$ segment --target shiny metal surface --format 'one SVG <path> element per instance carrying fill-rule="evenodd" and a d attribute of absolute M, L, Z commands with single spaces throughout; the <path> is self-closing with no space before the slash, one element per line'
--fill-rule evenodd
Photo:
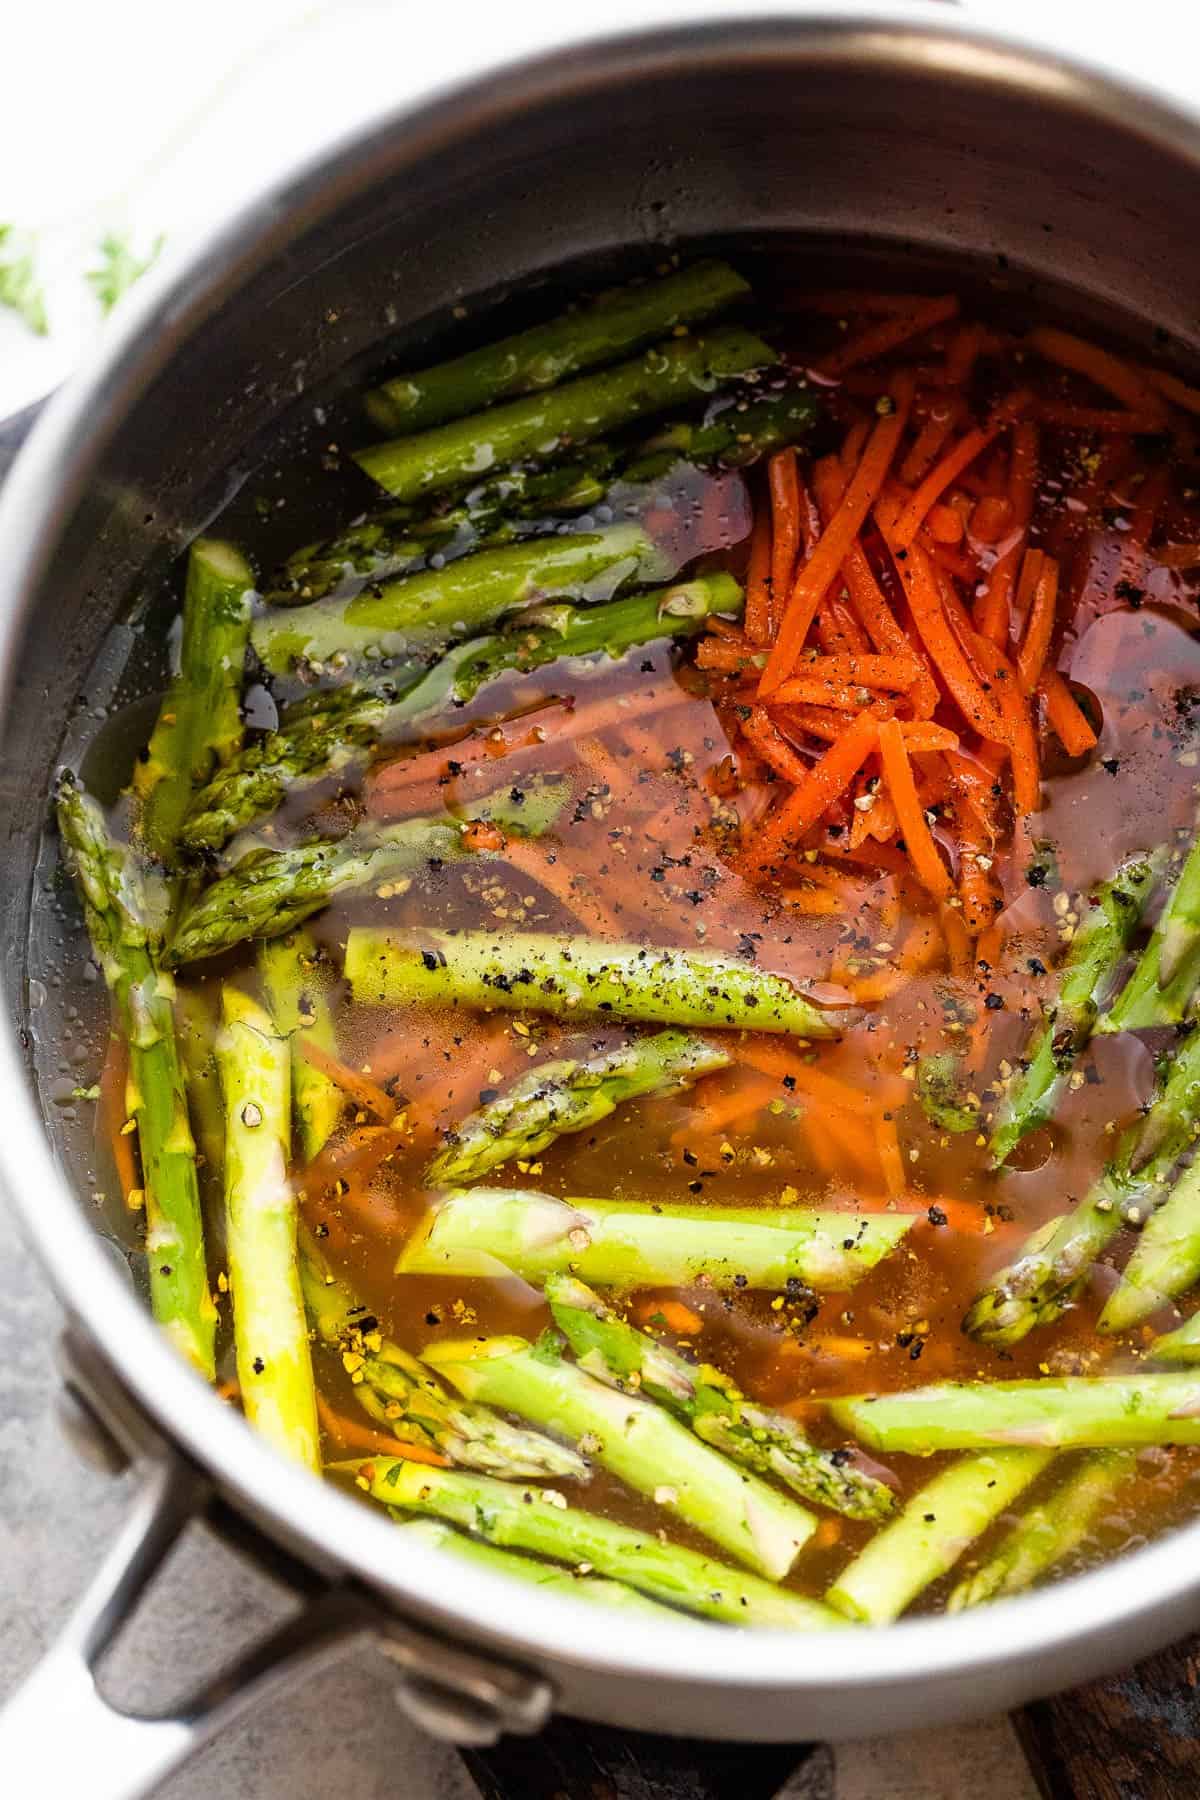
<path fill-rule="evenodd" d="M 411 101 L 322 158 L 147 288 L 95 360 L 54 403 L 0 497 L 0 663 L 4 676 L 0 800 L 6 878 L 0 897 L 0 938 L 7 1018 L 0 1051 L 0 1174 L 70 1313 L 159 1433 L 204 1470 L 239 1517 L 334 1582 L 350 1576 L 434 1642 L 467 1644 L 550 1677 L 565 1708 L 634 1727 L 759 1739 L 851 1736 L 993 1711 L 1131 1659 L 1185 1630 L 1200 1617 L 1200 1526 L 1057 1589 L 968 1615 L 815 1639 L 724 1632 L 696 1623 L 626 1623 L 523 1589 L 414 1549 L 386 1521 L 275 1459 L 172 1354 L 114 1266 L 46 1133 L 18 1034 L 30 1026 L 22 966 L 45 795 L 72 704 L 103 635 L 147 569 L 163 566 L 220 501 L 225 470 L 250 467 L 300 385 L 324 384 L 392 327 L 418 337 L 456 302 L 572 261 L 661 240 L 809 232 L 835 249 L 865 243 L 985 259 L 1004 280 L 1032 279 L 1078 290 L 1082 310 L 1122 308 L 1148 344 L 1155 326 L 1190 344 L 1200 281 L 1200 129 L 1194 116 L 1093 72 L 978 33 L 942 7 L 825 16 L 697 1 L 701 22 L 619 34 L 610 6 L 571 9 L 581 42 Z M 519 19 L 484 25 L 519 51 Z"/>

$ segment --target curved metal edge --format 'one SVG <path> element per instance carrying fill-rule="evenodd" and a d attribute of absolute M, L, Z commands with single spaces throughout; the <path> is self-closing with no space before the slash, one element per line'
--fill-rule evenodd
<path fill-rule="evenodd" d="M 0 1030 L 0 1077 L 11 1099 L 4 1160 L 38 1204 L 15 1206 L 60 1296 L 78 1317 L 101 1306 L 121 1317 L 120 1341 L 111 1346 L 140 1405 L 208 1468 L 235 1505 L 318 1567 L 352 1567 L 363 1582 L 440 1626 L 559 1667 L 714 1690 L 733 1687 L 797 1704 L 808 1687 L 901 1691 L 939 1683 L 939 1716 L 967 1716 L 970 1688 L 990 1673 L 1004 1669 L 1009 1704 L 1047 1687 L 1022 1671 L 1032 1645 L 1040 1661 L 1061 1654 L 1064 1686 L 1151 1648 L 1178 1632 L 1180 1603 L 1200 1598 L 1200 1524 L 1072 1582 L 1070 1607 L 1056 1590 L 989 1607 L 986 1635 L 969 1614 L 814 1640 L 776 1634 L 719 1634 L 701 1623 L 646 1621 L 632 1638 L 621 1621 L 589 1616 L 586 1635 L 571 1602 L 514 1588 L 506 1579 L 431 1559 L 337 1492 L 287 1468 L 203 1388 L 122 1288 L 70 1195 L 50 1153 L 11 1031 Z M 472 44 L 478 62 L 493 57 L 500 72 L 467 82 L 453 65 L 460 43 L 432 71 L 416 62 L 414 81 L 433 83 L 432 96 L 416 107 L 407 101 L 313 158 L 289 183 L 269 191 L 230 225 L 149 275 L 94 365 L 53 402 L 0 498 L 0 535 L 9 547 L 0 571 L 0 663 L 13 648 L 58 527 L 71 509 L 125 393 L 151 378 L 180 337 L 322 206 L 356 185 L 372 162 L 419 127 L 435 140 L 464 125 L 461 115 L 494 117 L 637 57 L 754 55 L 799 39 L 818 58 L 854 49 L 880 67 L 913 62 L 980 79 L 1018 82 L 1122 123 L 1200 167 L 1198 121 L 1160 90 L 1123 84 L 1109 73 L 926 5 L 799 14 L 785 1 L 762 0 L 748 16 L 734 0 L 694 0 L 691 22 L 673 12 L 581 0 L 572 13 L 572 38 L 547 53 L 500 9 L 487 9 L 497 40 Z M 723 1732 L 738 1735 L 737 1718 L 720 1721 Z M 1108 1648 L 1080 1649 L 1092 1633 Z M 809 1724 L 793 1713 L 784 1730 Z"/>

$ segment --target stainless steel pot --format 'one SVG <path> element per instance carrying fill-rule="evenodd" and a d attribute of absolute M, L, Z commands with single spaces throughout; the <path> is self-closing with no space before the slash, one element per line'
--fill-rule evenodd
<path fill-rule="evenodd" d="M 152 285 L 51 410 L 11 474 L 0 508 L 0 655 L 4 676 L 0 939 L 7 1011 L 0 1054 L 0 1172 L 66 1309 L 65 1382 L 77 1432 L 115 1462 L 134 1457 L 144 1477 L 137 1513 L 68 1634 L 0 1721 L 0 1763 L 11 1770 L 52 1731 L 59 1790 L 112 1800 L 144 1793 L 270 1679 L 367 1631 L 398 1666 L 406 1705 L 432 1729 L 468 1742 L 538 1726 L 552 1706 L 628 1726 L 753 1739 L 850 1736 L 998 1710 L 1155 1648 L 1200 1618 L 1200 1525 L 1062 1587 L 971 1615 L 818 1639 L 727 1633 L 688 1623 L 625 1623 L 429 1556 L 364 1509 L 274 1458 L 172 1353 L 110 1258 L 40 1113 L 23 1044 L 29 1003 L 22 974 L 46 792 L 72 705 L 103 636 L 146 570 L 163 565 L 220 501 L 229 468 L 249 466 L 301 385 L 325 383 L 394 324 L 422 328 L 456 302 L 572 260 L 658 239 L 807 232 L 828 243 L 976 255 L 1014 279 L 1071 286 L 1087 310 L 1123 309 L 1148 338 L 1153 326 L 1194 347 L 1200 286 L 1200 133 L 1196 118 L 1108 76 L 978 32 L 940 7 L 824 16 L 696 2 L 694 23 L 644 24 L 622 36 L 605 8 L 601 35 L 481 74 L 383 114 L 258 203 Z M 177 1716 L 148 1723 L 123 1717 L 96 1692 L 93 1663 L 187 1517 L 203 1507 L 308 1595 L 301 1620 Z M 512 35 L 520 26 L 490 7 L 479 28 Z"/>

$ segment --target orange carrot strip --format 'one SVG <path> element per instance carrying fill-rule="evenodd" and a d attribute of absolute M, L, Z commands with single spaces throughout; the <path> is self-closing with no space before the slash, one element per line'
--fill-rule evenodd
<path fill-rule="evenodd" d="M 835 514 L 795 582 L 771 657 L 760 684 L 760 694 L 765 698 L 787 677 L 796 663 L 817 608 L 859 532 L 879 492 L 905 428 L 912 399 L 912 378 L 902 372 L 893 383 L 893 410 L 881 418 L 873 430 L 855 475 L 847 486 Z"/>
<path fill-rule="evenodd" d="M 856 656 L 818 656 L 804 659 L 798 666 L 798 674 L 808 678 L 901 692 L 911 686 L 918 674 L 918 665 L 908 652 L 893 656 L 874 655 Z"/>
<path fill-rule="evenodd" d="M 814 627 L 817 642 L 821 650 L 830 656 L 848 656 L 853 654 L 852 641 L 843 627 L 844 609 L 838 607 L 835 601 L 828 597 L 816 616 Z"/>
<path fill-rule="evenodd" d="M 768 464 L 768 482 L 771 499 L 772 541 L 770 589 L 773 636 L 787 594 L 791 589 L 801 537 L 799 489 L 795 449 L 789 445 L 771 457 Z"/>
<path fill-rule="evenodd" d="M 114 1031 L 110 1035 L 108 1050 L 99 1080 L 99 1114 L 115 1167 L 123 1201 L 128 1205 L 130 1195 L 138 1192 L 141 1187 L 134 1150 L 135 1133 L 126 1129 L 129 1121 L 126 1100 L 128 1072 L 128 1052 L 124 1038 Z"/>
<path fill-rule="evenodd" d="M 785 708 L 777 708 L 773 714 L 776 724 L 784 729 L 818 737 L 827 742 L 833 742 L 845 730 L 846 720 L 837 710 L 814 704 L 799 704 Z"/>
<path fill-rule="evenodd" d="M 924 547 L 915 542 L 905 551 L 893 547 L 893 554 L 921 637 L 957 705 L 969 724 L 985 738 L 1002 743 L 1007 741 L 1004 724 L 998 711 L 980 685 L 947 620 L 937 576 Z"/>
<path fill-rule="evenodd" d="M 391 1124 L 397 1111 L 396 1101 L 367 1076 L 354 1070 L 317 1044 L 309 1034 L 300 1034 L 300 1050 L 306 1061 L 340 1088 L 361 1108 L 373 1113 L 385 1125 Z"/>
<path fill-rule="evenodd" d="M 1194 414 L 1200 414 L 1200 389 L 1190 386 L 1168 372 L 1141 365 L 1135 365 L 1138 372 L 1150 386 L 1180 408 Z"/>
<path fill-rule="evenodd" d="M 1161 464 L 1146 475 L 1139 488 L 1136 502 L 1130 517 L 1126 541 L 1142 549 L 1148 548 L 1160 511 L 1170 491 L 1171 475 L 1168 465 Z"/>
<path fill-rule="evenodd" d="M 825 889 L 801 885 L 797 887 L 782 887 L 779 891 L 784 901 L 806 915 L 825 917 L 841 911 L 836 896 Z"/>
<path fill-rule="evenodd" d="M 908 1204 L 901 1205 L 899 1210 L 927 1216 L 932 1205 L 936 1206 L 944 1216 L 946 1224 L 936 1229 L 949 1229 L 978 1236 L 985 1232 L 989 1217 L 981 1204 L 950 1197 L 940 1196 L 934 1201 L 923 1196 L 919 1198 L 910 1197 Z"/>
<path fill-rule="evenodd" d="M 900 721 L 900 727 L 909 753 L 924 752 L 938 752 L 957 749 L 960 741 L 958 734 L 948 728 L 924 720 Z"/>
<path fill-rule="evenodd" d="M 838 460 L 846 480 L 851 478 L 860 458 L 871 428 L 869 420 L 864 418 L 856 421 L 846 434 Z"/>
<path fill-rule="evenodd" d="M 945 453 L 924 478 L 901 513 L 894 530 L 895 541 L 903 548 L 911 543 L 935 501 L 999 434 L 1009 421 L 1002 406 L 988 425 L 970 430 L 949 450 Z"/>
<path fill-rule="evenodd" d="M 757 647 L 769 642 L 771 619 L 771 575 L 772 553 L 770 517 L 761 509 L 756 512 L 752 533 L 747 573 L 744 618 L 746 638 Z"/>
<path fill-rule="evenodd" d="M 824 616 L 834 627 L 846 648 L 836 653 L 862 657 L 871 653 L 871 643 L 847 601 L 843 599 L 829 597 L 819 618 Z M 911 649 L 906 648 L 899 653 L 913 660 L 917 682 L 920 678 L 920 666 L 912 656 Z"/>
<path fill-rule="evenodd" d="M 904 845 L 920 881 L 935 897 L 944 898 L 951 892 L 952 885 L 949 874 L 937 850 L 918 798 L 903 733 L 897 721 L 882 721 L 878 727 L 878 738 L 884 776 L 904 841 Z"/>
<path fill-rule="evenodd" d="M 975 629 L 963 603 L 949 582 L 942 582 L 942 599 L 945 612 L 963 647 L 998 706 L 1013 772 L 1014 800 L 1017 812 L 1023 816 L 1041 808 L 1040 774 L 1036 735 L 1030 711 L 1016 671 L 1002 651 Z"/>
<path fill-rule="evenodd" d="M 772 1044 L 764 1044 L 752 1039 L 738 1045 L 735 1052 L 736 1058 L 761 1074 L 773 1078 L 777 1084 L 788 1080 L 800 1091 L 828 1106 L 858 1114 L 863 1104 L 863 1093 L 861 1089 L 830 1075 L 795 1052 Z"/>
<path fill-rule="evenodd" d="M 744 853 L 746 873 L 759 877 L 784 860 L 800 839 L 846 789 L 866 759 L 878 746 L 878 721 L 866 712 L 855 717 L 842 735 L 811 768 L 805 778 L 767 820 L 758 833 L 753 848 Z"/>
<path fill-rule="evenodd" d="M 742 734 L 753 747 L 764 762 L 785 780 L 793 784 L 803 781 L 808 775 L 810 764 L 787 744 L 764 707 L 756 706 L 751 711 L 749 718 L 742 723 Z"/>
<path fill-rule="evenodd" d="M 882 1174 L 877 1149 L 872 1135 L 864 1133 L 860 1116 L 862 1100 L 860 1095 L 855 1114 L 834 1108 L 821 1112 L 821 1125 L 847 1165 L 865 1182 L 873 1184 L 881 1180 Z M 806 1120 L 811 1113 L 806 1110 Z"/>
<path fill-rule="evenodd" d="M 1045 706 L 1048 720 L 1068 755 L 1078 756 L 1094 748 L 1098 741 L 1096 734 L 1072 695 L 1068 684 L 1056 670 L 1045 668 L 1036 689 Z"/>
<path fill-rule="evenodd" d="M 980 934 L 976 949 L 976 958 L 977 964 L 985 965 L 990 972 L 998 967 L 1005 934 L 1002 925 L 997 921 Z"/>
<path fill-rule="evenodd" d="M 1043 557 L 1038 567 L 1035 590 L 1023 641 L 1018 655 L 1017 672 L 1023 692 L 1028 696 L 1035 690 L 1047 657 L 1055 623 L 1059 576 L 1059 568 L 1056 559 Z"/>
<path fill-rule="evenodd" d="M 320 1422 L 326 1436 L 344 1450 L 385 1455 L 439 1467 L 450 1467 L 450 1459 L 423 1444 L 400 1439 L 337 1413 L 319 1392 L 316 1397 Z"/>
<path fill-rule="evenodd" d="M 988 494 L 981 497 L 974 505 L 971 512 L 969 530 L 972 537 L 981 542 L 991 544 L 998 543 L 1012 527 L 1014 516 L 1013 502 L 1009 496 Z"/>
<path fill-rule="evenodd" d="M 682 1147 L 698 1136 L 711 1136 L 756 1115 L 776 1096 L 776 1084 L 766 1079 L 752 1077 L 731 1091 L 716 1097 L 705 1097 L 702 1102 L 694 1106 L 686 1122 L 673 1133 L 670 1140 L 673 1147 Z"/>
<path fill-rule="evenodd" d="M 941 906 L 939 917 L 942 933 L 947 949 L 950 971 L 955 978 L 966 979 L 972 974 L 974 966 L 974 955 L 973 942 L 960 908 L 952 904 Z"/>
<path fill-rule="evenodd" d="M 909 486 L 914 486 L 927 474 L 951 433 L 964 415 L 964 404 L 959 396 L 939 399 L 931 408 L 899 468 L 899 480 Z"/>
<path fill-rule="evenodd" d="M 1011 503 L 1014 539 L 1002 552 L 990 572 L 984 593 L 976 608 L 975 619 L 980 632 L 994 643 L 1003 644 L 1009 636 L 1012 593 L 1032 514 L 1038 474 L 1039 440 L 1037 425 L 1031 420 L 1023 418 L 1018 421 L 1013 434 L 1013 450 L 1009 473 L 1009 499 Z"/>
<path fill-rule="evenodd" d="M 644 1323 L 652 1320 L 664 1322 L 668 1328 L 680 1336 L 696 1336 L 703 1329 L 702 1316 L 676 1298 L 660 1298 L 649 1296 L 639 1302 L 635 1310 L 637 1318 Z"/>
<path fill-rule="evenodd" d="M 893 1198 L 898 1198 L 906 1192 L 905 1168 L 895 1118 L 887 1113 L 881 1112 L 875 1115 L 873 1127 L 876 1151 L 883 1173 L 886 1192 Z"/>
<path fill-rule="evenodd" d="M 793 303 L 798 309 L 839 316 L 857 313 L 885 315 L 899 314 L 917 310 L 928 304 L 929 296 L 921 294 L 884 292 L 876 290 L 843 289 L 839 290 L 825 290 L 793 296 Z"/>
<path fill-rule="evenodd" d="M 1110 434 L 1144 435 L 1163 430 L 1162 415 L 1144 412 L 1106 410 L 1044 400 L 1036 402 L 1036 415 L 1045 423 L 1060 430 Z"/>
<path fill-rule="evenodd" d="M 978 937 L 992 927 L 1003 904 L 1002 894 L 991 870 L 993 844 L 974 815 L 965 807 L 959 820 L 959 877 L 958 888 L 962 921 L 971 937 Z"/>
<path fill-rule="evenodd" d="M 532 840 L 511 837 L 506 844 L 503 860 L 537 883 L 548 893 L 586 930 L 597 931 L 604 936 L 619 936 L 619 928 L 615 917 L 596 892 L 594 884 L 586 880 L 577 882 L 567 865 L 558 859 L 558 853 Z"/>
<path fill-rule="evenodd" d="M 951 506 L 938 502 L 930 508 L 926 521 L 926 527 L 936 543 L 953 546 L 961 542 L 964 534 L 964 523 L 961 514 Z"/>
<path fill-rule="evenodd" d="M 763 668 L 767 660 L 765 652 L 721 638 L 705 635 L 696 647 L 696 666 L 702 669 L 733 674 L 758 671 Z"/>
<path fill-rule="evenodd" d="M 958 302 L 956 295 L 924 301 L 920 306 L 895 315 L 851 338 L 817 365 L 819 372 L 830 379 L 862 363 L 872 361 L 957 314 Z"/>
<path fill-rule="evenodd" d="M 1200 543 L 1189 543 L 1169 542 L 1156 548 L 1154 561 L 1163 567 L 1180 571 L 1187 571 L 1200 565 Z"/>
<path fill-rule="evenodd" d="M 985 331 L 977 321 L 962 326 L 953 334 L 947 347 L 945 362 L 945 379 L 949 386 L 963 386 L 970 378 L 976 361 L 985 342 Z"/>
<path fill-rule="evenodd" d="M 1132 411 L 1163 419 L 1165 411 L 1160 395 L 1137 369 L 1101 347 L 1058 328 L 1042 326 L 1034 328 L 1026 338 L 1027 345 L 1050 362 L 1086 377 L 1103 390 L 1113 395 Z"/>
<path fill-rule="evenodd" d="M 1027 550 L 1021 560 L 1019 577 L 1016 588 L 1015 609 L 1017 623 L 1027 622 L 1031 613 L 1045 555 L 1040 549 L 1032 548 Z"/>
<path fill-rule="evenodd" d="M 788 678 L 769 698 L 769 705 L 810 704 L 855 713 L 867 710 L 876 716 L 889 717 L 894 709 L 894 701 L 878 697 L 865 704 L 865 697 L 870 691 L 860 684 L 840 684 L 800 674 Z"/>

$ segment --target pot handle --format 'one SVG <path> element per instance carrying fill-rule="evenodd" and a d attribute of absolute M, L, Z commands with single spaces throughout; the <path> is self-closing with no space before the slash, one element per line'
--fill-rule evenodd
<path fill-rule="evenodd" d="M 208 1496 L 204 1482 L 175 1456 L 165 1453 L 146 1460 L 132 1514 L 82 1601 L 51 1650 L 0 1713 L 0 1767 L 26 1772 L 53 1765 L 56 1792 L 87 1794 L 90 1800 L 143 1800 L 207 1741 L 276 1683 L 303 1666 L 311 1670 L 338 1657 L 379 1626 L 379 1611 L 347 1588 L 326 1587 L 297 1614 L 167 1715 L 141 1716 L 123 1711 L 101 1692 L 95 1664 L 124 1624 L 186 1524 L 205 1508 Z"/>

